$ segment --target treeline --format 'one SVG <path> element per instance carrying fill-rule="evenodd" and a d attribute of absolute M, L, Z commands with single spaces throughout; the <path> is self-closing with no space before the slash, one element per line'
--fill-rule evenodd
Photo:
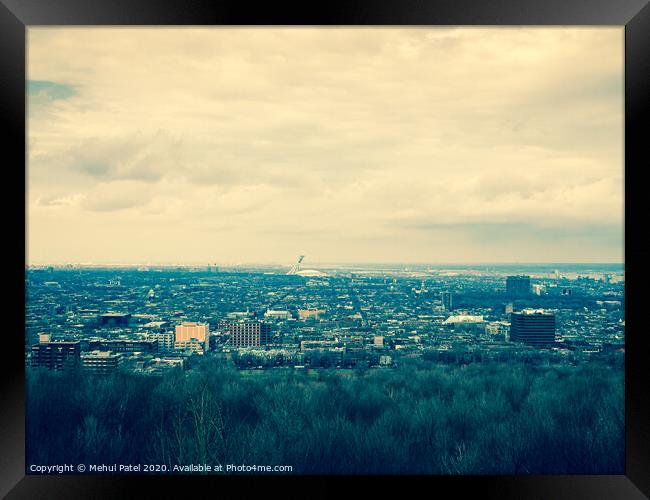
<path fill-rule="evenodd" d="M 386 473 L 391 474 L 621 474 L 624 470 L 624 400 L 623 369 L 599 362 L 576 367 L 496 363 L 479 363 L 461 366 L 442 365 L 423 359 L 406 359 L 395 370 L 367 369 L 350 374 L 334 370 L 321 370 L 310 375 L 301 370 L 280 368 L 244 374 L 214 358 L 206 358 L 191 372 L 173 371 L 159 378 L 122 372 L 101 378 L 30 370 L 28 378 L 28 463 L 187 464 L 193 463 L 224 464 L 292 465 L 293 473 L 340 474 Z"/>
<path fill-rule="evenodd" d="M 382 355 L 389 354 L 376 351 L 370 351 L 366 349 L 349 349 L 345 351 L 330 349 L 308 349 L 302 352 L 279 352 L 253 351 L 235 352 L 231 354 L 232 361 L 236 367 L 242 369 L 259 367 L 266 368 L 279 367 L 306 366 L 312 368 L 331 368 L 335 367 L 346 368 L 355 368 L 375 366 L 379 365 Z"/>

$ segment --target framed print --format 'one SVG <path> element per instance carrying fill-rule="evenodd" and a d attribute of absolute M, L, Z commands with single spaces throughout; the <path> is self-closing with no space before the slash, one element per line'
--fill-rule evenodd
<path fill-rule="evenodd" d="M 7 126 L 8 232 L 26 245 L 8 244 L 9 318 L 4 383 L 2 493 L 9 498 L 127 497 L 136 483 L 171 494 L 183 482 L 208 481 L 213 488 L 308 489 L 332 496 L 362 478 L 372 487 L 398 494 L 408 482 L 501 498 L 642 498 L 649 493 L 649 427 L 641 304 L 646 279 L 642 166 L 647 156 L 641 122 L 647 108 L 649 7 L 641 0 L 606 6 L 584 0 L 565 4 L 427 4 L 324 6 L 321 11 L 246 8 L 233 3 L 11 2 L 1 5 L 3 47 L 2 114 Z"/>

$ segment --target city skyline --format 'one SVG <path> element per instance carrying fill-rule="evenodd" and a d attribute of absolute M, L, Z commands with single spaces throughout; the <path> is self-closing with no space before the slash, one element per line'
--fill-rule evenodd
<path fill-rule="evenodd" d="M 313 263 L 610 263 L 623 263 L 623 28 L 28 28 L 28 62 L 27 263 L 161 264 L 166 263 L 292 263 L 301 252 Z"/>

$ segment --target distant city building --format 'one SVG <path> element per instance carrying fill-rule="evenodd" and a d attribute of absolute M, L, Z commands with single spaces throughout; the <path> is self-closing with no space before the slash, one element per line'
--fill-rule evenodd
<path fill-rule="evenodd" d="M 157 315 L 149 314 L 132 314 L 131 318 L 132 322 L 138 324 L 142 324 L 143 327 L 150 323 L 155 323 L 159 322 Z"/>
<path fill-rule="evenodd" d="M 604 301 L 598 300 L 597 299 L 596 304 L 603 307 L 608 310 L 615 310 L 621 307 L 622 304 L 621 301 L 606 300 Z"/>
<path fill-rule="evenodd" d="M 508 303 L 504 305 L 504 312 L 505 314 L 509 314 L 513 312 L 514 310 L 513 305 L 512 303 Z"/>
<path fill-rule="evenodd" d="M 556 319 L 554 313 L 538 309 L 527 309 L 522 311 L 511 314 L 510 340 L 514 342 L 521 342 L 531 345 L 547 345 L 555 343 Z"/>
<path fill-rule="evenodd" d="M 482 315 L 469 315 L 464 314 L 460 315 L 453 315 L 447 318 L 442 324 L 451 324 L 472 323 L 480 323 L 485 321 Z"/>
<path fill-rule="evenodd" d="M 165 353 L 172 352 L 175 348 L 175 332 L 164 332 L 154 331 L 147 334 L 147 340 L 157 341 L 158 352 Z"/>
<path fill-rule="evenodd" d="M 116 339 L 114 340 L 92 340 L 88 341 L 88 350 L 93 351 L 131 352 L 155 353 L 158 349 L 158 343 L 154 340 L 128 340 Z"/>
<path fill-rule="evenodd" d="M 486 323 L 482 315 L 459 315 L 451 316 L 445 320 L 442 324 L 457 331 L 461 331 L 479 333 L 484 333 Z"/>
<path fill-rule="evenodd" d="M 453 306 L 453 296 L 452 292 L 447 291 L 443 291 L 440 295 L 441 295 L 441 302 L 444 308 L 449 311 L 452 310 Z"/>
<path fill-rule="evenodd" d="M 142 325 L 142 328 L 144 328 L 152 332 L 165 330 L 164 329 L 170 324 L 166 321 L 152 321 Z"/>
<path fill-rule="evenodd" d="M 115 327 L 120 326 L 128 326 L 131 318 L 131 314 L 123 313 L 116 313 L 111 312 L 99 315 L 99 322 L 100 326 L 111 326 Z"/>
<path fill-rule="evenodd" d="M 82 353 L 80 357 L 82 370 L 95 374 L 108 374 L 115 370 L 119 365 L 122 358 L 122 354 L 110 352 L 111 351 L 92 351 L 90 352 Z"/>
<path fill-rule="evenodd" d="M 255 317 L 255 313 L 247 310 L 248 311 L 238 311 L 227 313 L 226 316 L 229 319 L 237 320 L 254 318 Z"/>
<path fill-rule="evenodd" d="M 51 342 L 48 340 L 31 346 L 31 366 L 36 368 L 43 367 L 57 371 L 70 370 L 76 368 L 79 363 L 81 350 L 80 345 L 80 341 L 63 341 Z"/>
<path fill-rule="evenodd" d="M 185 358 L 154 358 L 151 363 L 154 369 L 177 368 L 183 368 L 185 363 Z"/>
<path fill-rule="evenodd" d="M 308 309 L 302 309 L 298 310 L 299 320 L 306 320 L 313 319 L 318 320 L 321 314 L 322 314 L 326 311 L 314 308 Z"/>
<path fill-rule="evenodd" d="M 510 323 L 506 321 L 497 321 L 495 322 L 491 322 L 486 325 L 486 333 L 492 335 L 504 338 L 505 340 L 508 336 L 510 331 Z"/>
<path fill-rule="evenodd" d="M 544 290 L 544 286 L 540 284 L 533 284 L 532 286 L 532 290 L 533 294 L 538 296 L 542 295 L 542 294 Z"/>
<path fill-rule="evenodd" d="M 264 315 L 264 317 L 270 319 L 287 320 L 292 318 L 292 316 L 290 312 L 286 310 L 267 310 Z"/>
<path fill-rule="evenodd" d="M 194 343 L 202 346 L 204 351 L 209 350 L 209 325 L 206 323 L 188 322 L 184 322 L 175 327 L 175 348 L 178 349 L 192 348 Z"/>
<path fill-rule="evenodd" d="M 301 270 L 294 274 L 296 274 L 305 277 L 328 277 L 328 275 L 322 271 L 310 269 L 304 269 L 306 270 Z"/>
<path fill-rule="evenodd" d="M 80 315 L 89 316 L 97 315 L 99 312 L 99 310 L 97 309 L 81 308 L 77 311 Z"/>
<path fill-rule="evenodd" d="M 332 340 L 301 340 L 300 343 L 300 351 L 311 349 L 320 348 L 332 348 L 340 346 L 339 342 Z"/>
<path fill-rule="evenodd" d="M 184 351 L 192 353 L 200 354 L 200 355 L 204 354 L 207 350 L 204 343 L 195 338 L 190 339 L 185 341 L 174 341 L 174 351 Z"/>
<path fill-rule="evenodd" d="M 242 321 L 238 322 L 233 322 L 228 325 L 228 329 L 230 333 L 230 345 L 234 347 L 250 347 L 266 345 L 270 343 L 270 324 L 260 321 Z"/>
<path fill-rule="evenodd" d="M 506 279 L 506 294 L 511 297 L 516 298 L 520 298 L 529 296 L 531 288 L 529 276 L 508 276 Z"/>
<path fill-rule="evenodd" d="M 379 347 L 383 347 L 384 345 L 384 337 L 382 336 L 375 336 L 373 339 L 373 345 Z"/>

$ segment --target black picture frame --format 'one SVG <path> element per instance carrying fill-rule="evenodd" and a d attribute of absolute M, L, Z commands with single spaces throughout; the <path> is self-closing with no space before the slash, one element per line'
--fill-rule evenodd
<path fill-rule="evenodd" d="M 625 26 L 625 251 L 626 283 L 626 473 L 619 476 L 441 476 L 412 478 L 374 477 L 361 487 L 386 494 L 416 494 L 415 486 L 435 494 L 443 488 L 457 496 L 476 495 L 500 498 L 581 499 L 643 498 L 650 496 L 650 414 L 648 400 L 647 326 L 643 322 L 643 290 L 647 285 L 649 252 L 647 247 L 643 174 L 650 162 L 642 125 L 650 114 L 650 7 L 647 0 L 494 0 L 487 2 L 467 0 L 403 1 L 372 0 L 291 5 L 269 3 L 251 4 L 241 1 L 173 0 L 0 0 L 0 119 L 4 124 L 3 171 L 9 178 L 2 198 L 5 244 L 9 262 L 5 261 L 3 287 L 8 294 L 2 338 L 2 401 L 0 409 L 0 494 L 9 498 L 122 498 L 136 495 L 166 497 L 187 494 L 187 485 L 178 485 L 181 480 L 204 484 L 217 495 L 225 488 L 241 494 L 253 487 L 263 494 L 273 488 L 278 495 L 337 495 L 349 492 L 348 478 L 333 477 L 259 478 L 223 476 L 197 477 L 25 476 L 24 369 L 24 309 L 25 289 L 25 170 L 25 51 L 26 27 L 40 25 L 482 25 L 598 25 Z"/>

